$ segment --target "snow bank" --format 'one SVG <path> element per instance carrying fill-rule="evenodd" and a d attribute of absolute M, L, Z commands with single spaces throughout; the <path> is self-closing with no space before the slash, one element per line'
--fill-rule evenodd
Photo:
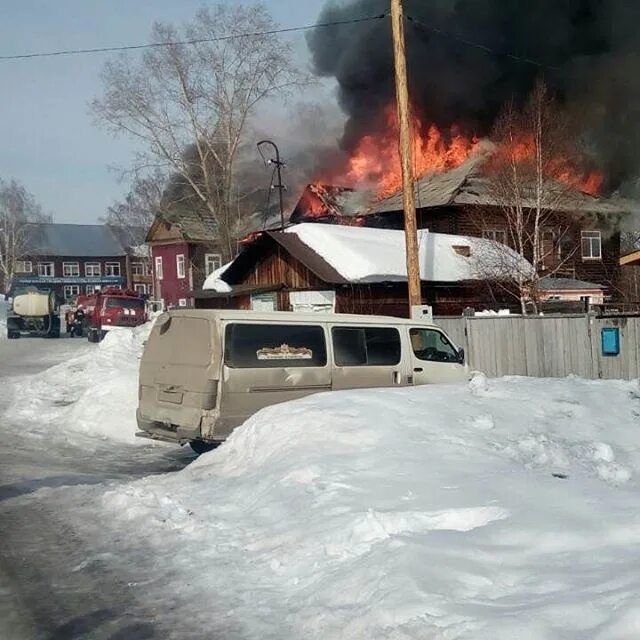
<path fill-rule="evenodd" d="M 640 540 L 640 448 L 638 441 L 640 395 L 637 383 L 513 378 L 490 380 L 478 375 L 468 385 L 356 391 L 320 395 L 263 410 L 238 429 L 225 444 L 181 472 L 124 485 L 104 495 L 99 528 L 111 522 L 114 536 L 141 560 L 155 557 L 151 576 L 140 574 L 141 592 L 153 600 L 173 594 L 176 609 L 216 637 L 268 639 L 505 639 L 615 639 L 640 637 L 640 574 L 637 569 L 637 545 Z"/>
<path fill-rule="evenodd" d="M 498 316 L 507 316 L 511 315 L 511 311 L 508 309 L 499 309 L 498 311 L 492 310 L 488 310 L 476 311 L 474 315 L 477 317 Z"/>
<path fill-rule="evenodd" d="M 44 435 L 59 434 L 71 438 L 75 432 L 126 442 L 145 442 L 135 437 L 139 363 L 144 343 L 152 326 L 150 322 L 132 330 L 120 330 L 110 331 L 102 342 L 94 346 L 87 343 L 81 354 L 30 378 L 28 384 L 21 380 L 19 393 L 9 411 L 10 417 L 24 426 L 25 431 Z"/>

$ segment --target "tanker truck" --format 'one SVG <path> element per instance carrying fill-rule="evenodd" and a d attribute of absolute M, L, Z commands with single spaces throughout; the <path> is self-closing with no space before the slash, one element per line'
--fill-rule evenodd
<path fill-rule="evenodd" d="M 54 292 L 31 287 L 24 289 L 19 289 L 14 292 L 12 305 L 7 315 L 7 338 L 16 339 L 23 335 L 34 335 L 51 338 L 58 338 L 60 334 L 60 319 L 58 303 Z"/>

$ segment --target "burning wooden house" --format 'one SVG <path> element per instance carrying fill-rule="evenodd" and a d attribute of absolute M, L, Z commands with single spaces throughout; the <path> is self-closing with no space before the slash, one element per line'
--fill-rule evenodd
<path fill-rule="evenodd" d="M 558 180 L 547 180 L 548 188 L 557 190 L 545 201 L 539 221 L 539 234 L 534 255 L 533 229 L 526 230 L 521 238 L 514 238 L 516 201 L 509 200 L 492 179 L 487 169 L 494 147 L 485 144 L 484 149 L 478 149 L 461 164 L 449 170 L 430 172 L 415 183 L 418 228 L 433 232 L 490 239 L 506 245 L 517 246 L 518 240 L 527 245 L 522 253 L 531 261 L 535 263 L 540 277 L 558 277 L 590 282 L 602 287 L 607 298 L 615 295 L 619 273 L 620 236 L 617 230 L 623 217 L 630 211 L 630 204 L 623 200 L 598 197 L 581 189 L 591 187 L 588 176 L 585 183 L 563 183 Z M 314 185 L 307 188 L 294 210 L 296 222 L 318 222 L 356 225 L 376 228 L 403 229 L 402 192 L 398 191 L 379 200 L 370 192 L 361 192 L 362 207 L 340 206 L 339 200 L 316 197 Z M 525 223 L 534 219 L 536 207 L 536 195 L 524 186 L 519 191 L 517 206 L 523 208 Z M 349 190 L 349 204 L 357 201 L 356 192 Z M 321 193 L 335 193 L 335 189 L 323 187 Z"/>

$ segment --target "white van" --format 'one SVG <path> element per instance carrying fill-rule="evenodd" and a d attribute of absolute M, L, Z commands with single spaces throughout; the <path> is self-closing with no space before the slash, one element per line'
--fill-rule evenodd
<path fill-rule="evenodd" d="M 463 354 L 440 328 L 423 322 L 389 317 L 352 315 L 184 309 L 171 311 L 159 317 L 145 346 L 140 369 L 137 420 L 141 436 L 183 444 L 189 442 L 196 452 L 209 450 L 224 440 L 234 428 L 262 408 L 322 391 L 459 382 L 469 378 Z"/>

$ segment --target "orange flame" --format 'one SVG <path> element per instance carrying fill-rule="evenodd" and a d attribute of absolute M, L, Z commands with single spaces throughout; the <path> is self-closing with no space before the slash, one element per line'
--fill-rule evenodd
<path fill-rule="evenodd" d="M 605 179 L 600 171 L 580 169 L 578 159 L 573 160 L 558 154 L 558 156 L 547 162 L 546 160 L 544 170 L 548 177 L 590 195 L 597 196 L 600 192 Z M 519 164 L 534 161 L 536 156 L 536 143 L 532 134 L 521 134 L 513 143 L 501 147 L 496 154 L 496 161 L 512 160 Z"/>
<path fill-rule="evenodd" d="M 317 185 L 326 184 L 338 184 L 346 187 L 373 188 L 378 198 L 382 199 L 400 190 L 402 186 L 402 181 L 399 151 L 397 111 L 392 104 L 384 111 L 384 127 L 378 133 L 362 136 L 342 169 L 332 174 L 323 176 L 316 181 Z M 478 138 L 465 136 L 456 125 L 447 130 L 442 130 L 433 124 L 425 126 L 415 114 L 412 119 L 414 178 L 419 178 L 428 173 L 447 171 L 461 165 L 477 150 L 479 142 Z M 591 195 L 598 195 L 604 180 L 602 173 L 595 171 L 585 172 L 578 169 L 578 163 L 561 157 L 547 165 L 546 169 L 550 177 Z M 535 147 L 533 135 L 524 134 L 508 148 L 498 149 L 498 159 L 506 154 L 518 162 L 526 162 L 535 159 Z"/>
<path fill-rule="evenodd" d="M 348 186 L 358 186 L 373 187 L 378 197 L 383 198 L 401 189 L 402 181 L 398 141 L 398 127 L 396 109 L 389 105 L 385 111 L 385 129 L 379 133 L 362 137 L 351 154 L 343 171 L 323 181 Z M 465 138 L 455 126 L 445 135 L 435 124 L 425 128 L 418 118 L 414 116 L 412 125 L 413 133 L 413 154 L 414 174 L 416 178 L 430 172 L 440 172 L 457 167 L 469 157 L 479 142 L 475 139 Z"/>

